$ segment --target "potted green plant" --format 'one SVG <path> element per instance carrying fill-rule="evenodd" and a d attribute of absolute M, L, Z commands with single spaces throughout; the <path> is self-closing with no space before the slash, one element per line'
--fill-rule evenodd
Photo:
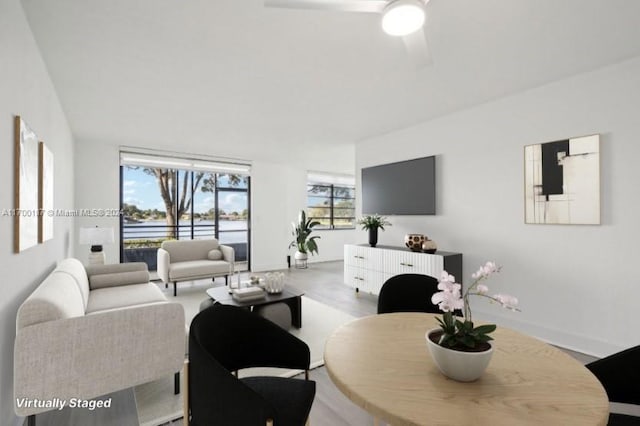
<path fill-rule="evenodd" d="M 384 230 L 384 226 L 389 226 L 392 224 L 385 219 L 387 218 L 376 214 L 373 215 L 367 215 L 358 220 L 358 224 L 362 225 L 362 230 L 369 230 L 369 243 L 371 247 L 375 247 L 377 243 L 378 237 L 378 229 Z"/>
<path fill-rule="evenodd" d="M 297 223 L 292 221 L 292 234 L 295 238 L 290 242 L 289 248 L 296 247 L 297 250 L 294 256 L 295 259 L 301 261 L 306 261 L 308 257 L 308 253 L 315 254 L 313 253 L 318 253 L 318 248 L 315 240 L 320 238 L 320 236 L 310 236 L 314 226 L 319 225 L 319 222 L 311 219 L 307 219 L 305 211 L 301 210 L 299 214 Z"/>

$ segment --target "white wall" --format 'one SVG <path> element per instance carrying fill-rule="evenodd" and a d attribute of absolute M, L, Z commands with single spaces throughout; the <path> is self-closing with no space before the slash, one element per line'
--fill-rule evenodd
<path fill-rule="evenodd" d="M 306 207 L 306 173 L 309 165 L 297 160 L 289 162 L 273 162 L 265 160 L 252 161 L 251 211 L 252 271 L 263 271 L 286 268 L 286 255 L 294 253 L 287 248 L 292 238 L 291 234 L 290 223 L 297 218 L 299 210 Z M 119 207 L 119 148 L 115 145 L 79 141 L 76 146 L 75 166 L 76 170 L 76 204 L 77 208 L 100 209 L 110 209 Z M 343 244 L 353 242 L 353 230 L 341 230 L 339 231 L 317 231 L 321 238 L 319 242 L 319 255 L 310 257 L 310 262 L 337 260 L 343 259 Z M 77 229 L 83 226 L 114 226 L 117 238 L 119 222 L 117 218 L 96 218 L 80 217 L 77 221 Z M 119 261 L 119 241 L 116 237 L 116 244 L 103 246 L 108 262 L 114 263 Z M 87 259 L 89 247 L 79 245 L 75 241 L 77 257 L 83 261 Z M 328 169 L 330 161 L 320 158 L 318 162 L 313 162 L 311 166 L 320 166 L 329 171 L 344 172 L 343 169 L 334 170 Z M 220 152 L 202 152 L 203 155 L 221 155 Z M 353 159 L 355 154 L 351 151 L 347 153 Z"/>
<path fill-rule="evenodd" d="M 13 121 L 14 115 L 21 115 L 48 146 L 54 155 L 54 209 L 71 209 L 73 205 L 74 184 L 73 177 L 73 139 L 65 117 L 21 7 L 19 0 L 3 0 L 0 4 L 0 137 L 2 149 L 0 157 L 0 210 L 14 209 L 14 140 Z M 3 274 L 0 302 L 0 392 L 0 425 L 15 425 L 19 420 L 13 412 L 13 347 L 15 335 L 15 319 L 18 307 L 52 269 L 58 260 L 72 255 L 73 218 L 54 218 L 54 239 L 17 254 L 13 254 L 13 218 L 0 215 L 0 266 Z"/>
<path fill-rule="evenodd" d="M 252 243 L 253 249 L 252 270 L 263 271 L 286 268 L 286 255 L 293 256 L 295 248 L 287 249 L 293 239 L 291 222 L 297 221 L 299 211 L 307 207 L 307 170 L 296 166 L 264 162 L 256 162 L 252 168 Z M 312 235 L 318 235 L 318 254 L 309 256 L 308 263 L 338 260 L 343 260 L 343 244 L 354 243 L 355 230 L 318 230 Z"/>
<path fill-rule="evenodd" d="M 299 179 L 306 183 L 306 173 L 302 170 L 281 164 L 265 162 L 255 162 L 252 167 L 251 207 L 252 247 L 252 271 L 264 271 L 285 268 L 290 238 L 289 220 L 296 217 L 301 195 L 297 190 Z"/>
<path fill-rule="evenodd" d="M 118 147 L 109 145 L 88 143 L 77 141 L 75 148 L 75 184 L 76 192 L 75 205 L 77 209 L 102 210 L 116 210 L 120 209 L 119 200 L 119 187 L 120 183 L 119 166 L 119 152 Z M 119 243 L 119 216 L 108 217 L 88 216 L 77 217 L 76 224 L 76 235 L 79 235 L 80 227 L 110 227 L 114 228 L 115 243 L 102 245 L 107 263 L 116 263 L 120 262 Z M 76 257 L 87 265 L 90 251 L 90 245 L 79 245 L 77 238 L 74 242 Z"/>
<path fill-rule="evenodd" d="M 306 158 L 289 158 L 276 162 L 261 160 L 253 162 L 252 171 L 252 265 L 252 271 L 265 271 L 286 268 L 286 255 L 294 256 L 295 249 L 288 248 L 293 237 L 290 223 L 296 221 L 300 210 L 307 207 L 307 170 L 340 173 L 353 173 L 353 165 L 355 161 L 355 151 L 353 147 L 339 147 L 319 147 Z M 344 244 L 354 243 L 355 230 L 318 230 L 313 235 L 320 235 L 318 242 L 318 254 L 309 256 L 308 263 L 342 260 Z"/>
<path fill-rule="evenodd" d="M 640 232 L 640 200 L 638 196 L 640 145 L 640 58 L 578 76 L 359 143 L 356 148 L 356 174 L 363 167 L 437 154 L 437 216 L 391 217 L 393 225 L 380 235 L 380 244 L 401 245 L 404 233 L 423 232 L 436 241 L 441 249 L 463 253 L 465 282 L 469 282 L 471 273 L 485 260 L 493 260 L 504 266 L 502 273 L 488 283 L 492 290 L 515 295 L 520 299 L 522 313 L 512 313 L 480 301 L 474 304 L 474 312 L 487 319 L 524 331 L 560 345 L 600 356 L 640 343 L 636 311 L 640 293 L 640 280 L 636 265 Z M 523 147 L 528 144 L 546 142 L 594 133 L 601 133 L 601 186 L 602 224 L 598 226 L 524 225 Z"/>

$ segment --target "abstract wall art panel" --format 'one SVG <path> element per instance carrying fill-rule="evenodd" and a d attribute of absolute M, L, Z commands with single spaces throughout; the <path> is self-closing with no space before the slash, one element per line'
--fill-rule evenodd
<path fill-rule="evenodd" d="M 14 120 L 15 144 L 15 200 L 14 223 L 14 250 L 18 253 L 38 244 L 38 166 L 39 162 L 38 157 L 39 145 L 37 136 L 20 117 L 16 116 Z"/>
<path fill-rule="evenodd" d="M 525 224 L 600 224 L 600 147 L 599 134 L 564 140 L 525 146 Z"/>
<path fill-rule="evenodd" d="M 54 163 L 53 155 L 44 143 L 40 141 L 39 146 L 38 187 L 39 199 L 38 205 L 40 213 L 38 217 L 38 242 L 42 243 L 53 238 L 53 193 L 54 189 L 53 180 Z"/>

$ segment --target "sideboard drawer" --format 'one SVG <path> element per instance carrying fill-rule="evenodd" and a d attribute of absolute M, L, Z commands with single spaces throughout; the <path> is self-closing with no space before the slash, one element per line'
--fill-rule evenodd
<path fill-rule="evenodd" d="M 363 246 L 345 245 L 345 265 L 355 266 L 361 268 L 370 269 L 376 271 L 383 271 L 384 263 L 384 259 L 383 252 L 374 248 Z"/>
<path fill-rule="evenodd" d="M 415 273 L 424 274 L 439 278 L 444 266 L 443 257 L 429 254 L 388 250 L 384 252 L 384 269 L 386 273 L 393 275 L 407 273 Z"/>
<path fill-rule="evenodd" d="M 431 254 L 408 251 L 406 248 L 385 246 L 377 247 L 371 247 L 367 245 L 344 245 L 344 282 L 352 288 L 378 295 L 385 280 L 395 275 L 409 273 L 429 275 L 439 279 L 442 271 L 446 269 L 450 273 L 455 275 L 457 279 L 461 284 L 462 262 L 462 254 L 442 251 Z"/>
<path fill-rule="evenodd" d="M 382 283 L 384 279 L 384 275 L 382 272 L 350 266 L 350 267 L 345 268 L 345 283 L 351 287 L 360 291 L 366 292 L 374 294 L 378 294 Z"/>

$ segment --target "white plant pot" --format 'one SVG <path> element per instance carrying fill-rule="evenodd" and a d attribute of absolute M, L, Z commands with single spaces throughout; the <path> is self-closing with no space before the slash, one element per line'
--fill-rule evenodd
<path fill-rule="evenodd" d="M 299 251 L 296 251 L 294 255 L 294 258 L 297 260 L 307 260 L 308 258 L 308 257 L 307 253 L 303 253 Z"/>
<path fill-rule="evenodd" d="M 490 362 L 493 352 L 493 345 L 488 350 L 481 352 L 467 352 L 454 350 L 443 347 L 433 342 L 429 337 L 430 334 L 442 330 L 438 328 L 427 331 L 425 336 L 428 348 L 435 363 L 439 370 L 446 376 L 454 380 L 462 382 L 469 382 L 474 381 L 481 377 Z"/>

